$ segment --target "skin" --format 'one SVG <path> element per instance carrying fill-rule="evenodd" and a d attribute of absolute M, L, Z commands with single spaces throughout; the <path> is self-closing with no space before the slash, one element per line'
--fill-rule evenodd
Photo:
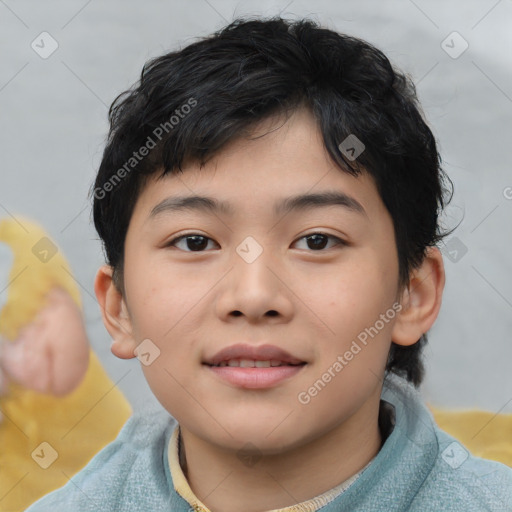
<path fill-rule="evenodd" d="M 157 400 L 180 422 L 185 460 L 182 466 L 193 493 L 212 511 L 261 511 L 288 506 L 318 496 L 358 472 L 378 453 L 382 441 L 377 422 L 383 375 L 391 342 L 411 346 L 430 328 L 438 315 L 444 283 L 443 261 L 439 249 L 430 249 L 421 267 L 410 276 L 410 291 L 398 289 L 398 260 L 392 221 L 369 174 L 353 177 L 337 168 L 326 152 L 318 128 L 307 110 L 296 111 L 286 122 L 281 118 L 268 119 L 255 130 L 256 138 L 233 141 L 203 167 L 191 162 L 183 174 L 151 179 L 136 202 L 125 242 L 125 298 L 112 283 L 112 268 L 104 264 L 96 275 L 95 290 L 106 327 L 113 338 L 112 353 L 121 358 L 131 358 L 140 342 L 150 338 L 161 354 L 142 370 Z M 269 389 L 245 389 L 222 382 L 202 361 L 226 346 L 242 342 L 255 345 L 273 343 L 307 363 L 298 374 Z M 299 403 L 298 394 L 309 389 L 348 348 L 360 332 L 371 326 L 398 301 L 403 309 L 307 404 Z M 304 192 L 343 191 L 362 204 L 365 216 L 336 205 L 273 216 L 273 203 L 282 198 Z M 197 212 L 170 212 L 147 221 L 153 207 L 168 196 L 195 194 L 211 196 L 234 203 L 235 216 Z M 235 248 L 249 235 L 264 249 L 261 255 L 250 264 L 240 257 Z M 201 252 L 191 250 L 186 240 L 165 246 L 174 236 L 197 233 L 210 239 Z M 322 232 L 346 241 L 348 245 L 336 245 L 336 240 L 326 239 L 321 250 L 304 236 Z M 250 441 L 259 459 L 255 464 L 244 463 L 238 455 Z"/>

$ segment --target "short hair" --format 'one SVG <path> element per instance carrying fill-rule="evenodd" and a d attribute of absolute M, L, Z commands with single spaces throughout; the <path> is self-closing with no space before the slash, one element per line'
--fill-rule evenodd
<path fill-rule="evenodd" d="M 185 47 L 150 60 L 144 65 L 139 81 L 115 99 L 109 110 L 110 130 L 95 182 L 92 187 L 94 225 L 103 242 L 106 261 L 113 269 L 113 283 L 124 297 L 124 249 L 126 234 L 136 200 L 151 175 L 183 172 L 182 165 L 198 161 L 201 167 L 230 141 L 249 135 L 257 124 L 274 115 L 292 113 L 302 107 L 307 107 L 318 124 L 327 151 L 341 171 L 357 176 L 363 171 L 370 174 L 393 221 L 399 265 L 399 290 L 407 286 L 411 271 L 421 264 L 429 246 L 435 246 L 447 233 L 442 233 L 437 219 L 445 205 L 445 180 L 454 186 L 443 170 L 433 134 L 423 118 L 414 83 L 408 75 L 394 68 L 384 54 L 366 41 L 322 27 L 310 18 L 290 21 L 277 16 L 269 18 L 238 18 L 220 30 Z M 419 386 L 425 373 L 421 353 L 428 337 L 425 332 L 415 344 L 405 347 L 392 343 L 386 368 Z M 351 134 L 364 144 L 364 150 L 355 160 L 339 146 Z"/>

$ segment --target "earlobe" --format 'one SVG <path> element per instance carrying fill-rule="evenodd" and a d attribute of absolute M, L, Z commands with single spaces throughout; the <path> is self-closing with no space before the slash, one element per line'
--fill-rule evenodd
<path fill-rule="evenodd" d="M 94 286 L 95 293 L 100 307 L 104 324 L 113 340 L 111 348 L 112 353 L 118 357 L 124 359 L 129 359 L 135 357 L 134 351 L 137 345 L 133 336 L 131 322 L 126 305 L 122 296 L 115 286 L 112 279 L 112 273 L 113 269 L 108 265 L 104 265 L 99 268 L 96 276 Z"/>
<path fill-rule="evenodd" d="M 435 321 L 439 313 L 445 281 L 444 265 L 441 253 L 437 247 L 429 247 L 423 262 L 420 267 L 412 271 L 408 288 L 403 292 L 401 302 L 402 308 L 393 327 L 391 339 L 396 344 L 404 346 L 412 345 L 418 341 L 422 335 L 428 331 Z"/>

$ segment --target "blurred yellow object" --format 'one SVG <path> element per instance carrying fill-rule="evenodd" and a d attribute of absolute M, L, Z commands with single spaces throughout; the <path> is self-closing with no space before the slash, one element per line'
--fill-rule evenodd
<path fill-rule="evenodd" d="M 103 369 L 96 355 L 91 349 L 88 370 L 80 385 L 63 398 L 27 390 L 11 382 L 8 394 L 0 398 L 0 405 L 3 418 L 0 423 L 0 511 L 16 512 L 25 510 L 30 504 L 51 491 L 62 486 L 100 450 L 114 439 L 132 412 L 130 405 Z M 10 284 L 6 303 L 0 314 L 0 335 L 11 341 L 17 338 L 19 330 L 29 323 L 45 304 L 45 295 L 54 285 L 66 289 L 81 309 L 82 305 L 79 292 L 65 258 L 41 227 L 28 219 L 19 218 L 0 220 L 0 241 L 8 244 L 14 253 L 14 262 L 9 276 Z"/>
<path fill-rule="evenodd" d="M 512 414 L 497 414 L 477 409 L 469 410 L 456 410 L 439 408 L 428 405 L 439 427 L 454 437 L 474 455 L 483 458 L 497 461 L 512 467 Z"/>

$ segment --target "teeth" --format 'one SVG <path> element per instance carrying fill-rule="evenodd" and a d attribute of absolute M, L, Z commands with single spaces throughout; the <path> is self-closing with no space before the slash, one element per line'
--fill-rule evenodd
<path fill-rule="evenodd" d="M 284 363 L 279 360 L 265 360 L 267 361 L 255 360 L 242 359 L 240 360 L 233 359 L 228 361 L 223 361 L 214 366 L 225 367 L 227 366 L 232 367 L 255 367 L 259 368 L 274 367 L 288 365 L 288 363 Z"/>

